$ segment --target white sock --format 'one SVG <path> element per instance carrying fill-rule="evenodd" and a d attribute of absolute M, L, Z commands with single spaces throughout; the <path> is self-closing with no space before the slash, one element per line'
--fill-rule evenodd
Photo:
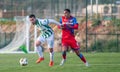
<path fill-rule="evenodd" d="M 48 53 L 50 54 L 50 61 L 53 61 L 54 59 L 54 52 L 50 53 L 52 52 Z"/>
<path fill-rule="evenodd" d="M 42 47 L 41 46 L 37 46 L 39 47 L 36 47 L 37 51 L 39 57 L 43 57 Z"/>

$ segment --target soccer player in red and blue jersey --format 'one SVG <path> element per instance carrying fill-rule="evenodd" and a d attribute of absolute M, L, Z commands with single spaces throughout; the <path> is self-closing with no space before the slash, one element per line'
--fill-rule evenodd
<path fill-rule="evenodd" d="M 74 51 L 79 58 L 83 61 L 86 66 L 88 66 L 88 63 L 85 58 L 82 54 L 82 52 L 81 54 L 79 50 L 80 48 L 76 40 L 75 41 L 74 30 L 75 28 L 77 30 L 78 29 L 78 25 L 77 21 L 75 17 L 71 16 L 70 11 L 69 9 L 65 9 L 64 12 L 64 17 L 63 15 L 60 19 L 60 23 L 62 24 L 61 30 L 62 28 L 62 58 L 63 58 L 60 64 L 61 65 L 63 65 L 66 60 L 66 52 L 68 47 L 70 46 Z"/>

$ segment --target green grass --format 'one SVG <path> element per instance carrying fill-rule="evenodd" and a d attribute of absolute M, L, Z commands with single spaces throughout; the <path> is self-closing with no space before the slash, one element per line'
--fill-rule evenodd
<path fill-rule="evenodd" d="M 61 53 L 55 53 L 55 63 L 53 67 L 49 67 L 48 65 L 49 61 L 49 53 L 44 53 L 45 60 L 39 64 L 36 64 L 35 62 L 38 56 L 36 55 L 38 54 L 0 54 L 0 72 L 120 72 L 120 53 L 83 53 L 86 58 L 90 64 L 89 68 L 88 66 L 87 68 L 80 59 L 73 53 L 68 53 L 67 55 L 67 59 L 66 63 L 62 66 L 59 66 L 59 64 L 61 60 Z M 28 64 L 27 66 L 20 66 L 19 63 L 19 59 L 23 57 L 26 57 L 27 58 L 29 63 Z"/>

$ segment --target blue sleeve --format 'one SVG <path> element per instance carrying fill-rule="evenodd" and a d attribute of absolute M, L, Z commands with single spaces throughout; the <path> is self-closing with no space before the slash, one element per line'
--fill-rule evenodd
<path fill-rule="evenodd" d="M 78 24 L 77 19 L 75 18 L 73 18 L 73 25 Z"/>
<path fill-rule="evenodd" d="M 60 22 L 62 25 L 62 18 L 60 18 Z"/>

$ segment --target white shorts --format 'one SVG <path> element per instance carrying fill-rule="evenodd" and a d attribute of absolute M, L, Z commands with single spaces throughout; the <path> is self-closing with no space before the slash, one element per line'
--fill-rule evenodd
<path fill-rule="evenodd" d="M 47 42 L 48 48 L 53 48 L 54 44 L 54 35 L 53 33 L 50 37 L 46 38 L 44 38 L 44 37 L 40 35 L 37 39 L 37 40 L 41 42 L 42 45 L 46 40 Z"/>

